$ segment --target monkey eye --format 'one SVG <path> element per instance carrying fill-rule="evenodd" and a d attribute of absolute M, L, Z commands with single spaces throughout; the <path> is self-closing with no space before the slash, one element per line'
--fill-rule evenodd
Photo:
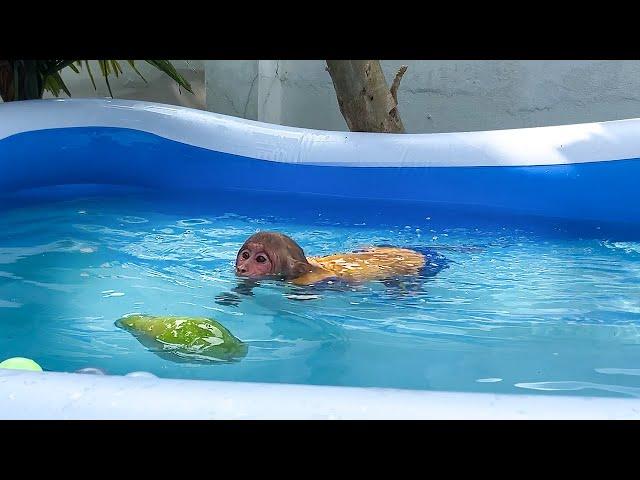
<path fill-rule="evenodd" d="M 258 263 L 262 263 L 266 262 L 267 258 L 263 255 L 258 255 L 256 258 L 256 260 Z"/>
<path fill-rule="evenodd" d="M 251 256 L 250 255 L 248 251 L 244 251 L 242 254 L 242 258 L 246 260 L 247 259 Z"/>

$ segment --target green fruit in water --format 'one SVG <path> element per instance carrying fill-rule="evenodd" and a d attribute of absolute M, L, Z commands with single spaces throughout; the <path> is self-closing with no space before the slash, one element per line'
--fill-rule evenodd
<path fill-rule="evenodd" d="M 132 333 L 142 344 L 161 356 L 176 361 L 228 361 L 237 360 L 247 355 L 248 346 L 233 335 L 223 326 L 218 322 L 212 319 L 200 317 L 166 316 L 154 316 L 138 314 L 127 315 L 116 321 L 116 326 Z"/>
<path fill-rule="evenodd" d="M 30 359 L 21 357 L 14 357 L 6 360 L 0 363 L 0 368 L 7 369 L 23 370 L 34 371 L 43 371 L 43 369 L 34 361 Z"/>

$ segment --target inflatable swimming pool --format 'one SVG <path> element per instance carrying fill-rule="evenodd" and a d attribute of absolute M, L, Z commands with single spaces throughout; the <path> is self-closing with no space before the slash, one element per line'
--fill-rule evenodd
<path fill-rule="evenodd" d="M 319 131 L 273 125 L 173 106 L 125 100 L 64 100 L 0 103 L 0 192 L 16 201 L 16 193 L 63 185 L 104 185 L 207 193 L 219 189 L 313 195 L 380 201 L 417 201 L 579 221 L 612 222 L 636 232 L 640 224 L 640 194 L 635 183 L 640 173 L 640 119 L 499 131 L 435 134 L 398 135 Z M 640 418 L 640 400 L 630 399 L 433 392 L 405 390 L 97 376 L 52 372 L 41 373 L 0 370 L 0 418 Z"/>

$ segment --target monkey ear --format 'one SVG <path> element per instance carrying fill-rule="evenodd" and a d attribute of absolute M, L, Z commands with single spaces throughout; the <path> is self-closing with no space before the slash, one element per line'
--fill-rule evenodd
<path fill-rule="evenodd" d="M 289 264 L 289 271 L 291 278 L 296 278 L 308 273 L 311 269 L 310 265 L 304 262 L 298 261 L 299 260 L 290 259 Z"/>

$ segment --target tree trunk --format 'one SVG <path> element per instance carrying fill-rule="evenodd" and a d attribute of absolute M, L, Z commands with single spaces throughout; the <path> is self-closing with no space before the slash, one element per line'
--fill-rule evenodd
<path fill-rule="evenodd" d="M 379 60 L 326 60 L 327 68 L 334 85 L 340 110 L 350 131 L 397 133 L 404 133 L 404 128 L 397 107 L 397 90 L 401 79 L 407 68 L 403 65 L 398 72 L 390 89 L 387 84 Z"/>
<path fill-rule="evenodd" d="M 5 102 L 21 100 L 25 100 L 38 99 L 42 98 L 44 91 L 44 81 L 41 72 L 39 71 L 40 65 L 38 60 L 16 60 L 12 61 L 4 60 L 0 60 L 0 95 Z"/>
<path fill-rule="evenodd" d="M 4 102 L 8 102 L 14 100 L 14 90 L 13 85 L 14 75 L 12 66 L 8 60 L 0 60 L 0 96 Z"/>

